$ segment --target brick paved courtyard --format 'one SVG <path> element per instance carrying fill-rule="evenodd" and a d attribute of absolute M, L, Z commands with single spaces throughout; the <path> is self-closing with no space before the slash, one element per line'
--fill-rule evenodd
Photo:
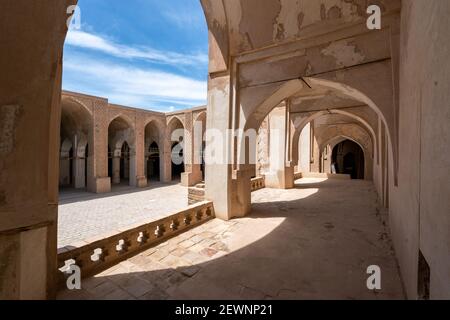
<path fill-rule="evenodd" d="M 114 266 L 95 276 L 82 280 L 82 290 L 69 291 L 65 289 L 59 293 L 58 299 L 284 299 L 404 299 L 403 291 L 388 230 L 383 223 L 384 219 L 377 208 L 376 194 L 371 183 L 366 181 L 303 179 L 296 182 L 296 188 L 289 190 L 263 189 L 252 193 L 252 213 L 248 217 L 226 221 L 214 219 L 164 242 Z M 368 276 L 366 272 L 369 265 L 379 265 L 382 271 L 382 289 L 376 293 L 367 289 L 366 282 Z"/>
<path fill-rule="evenodd" d="M 151 182 L 151 187 L 139 189 L 123 185 L 114 186 L 112 192 L 107 194 L 94 194 L 72 189 L 61 190 L 58 218 L 58 247 L 66 246 L 85 239 L 116 230 L 149 218 L 159 219 L 186 207 L 187 203 L 187 189 L 178 184 L 165 184 L 158 182 Z"/>

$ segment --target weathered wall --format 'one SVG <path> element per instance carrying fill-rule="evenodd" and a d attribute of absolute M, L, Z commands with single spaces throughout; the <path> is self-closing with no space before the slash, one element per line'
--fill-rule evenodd
<path fill-rule="evenodd" d="M 408 297 L 413 299 L 417 298 L 418 252 L 421 250 L 430 267 L 431 275 L 430 297 L 436 299 L 450 299 L 450 201 L 448 196 L 450 192 L 450 159 L 448 155 L 448 148 L 450 140 L 450 84 L 449 80 L 450 66 L 447 62 L 450 52 L 450 19 L 450 2 L 446 0 L 404 0 L 402 11 L 400 93 L 400 122 L 399 139 L 400 145 L 399 186 L 391 193 L 391 226 L 395 247 Z"/>
<path fill-rule="evenodd" d="M 40 299 L 53 296 L 54 290 L 53 284 L 56 273 L 56 236 L 58 191 L 58 164 L 59 128 L 62 61 L 62 50 L 66 32 L 67 8 L 70 4 L 74 4 L 76 0 L 50 1 L 45 2 L 21 0 L 2 0 L 0 6 L 0 28 L 1 32 L 0 71 L 0 300 L 24 298 Z"/>

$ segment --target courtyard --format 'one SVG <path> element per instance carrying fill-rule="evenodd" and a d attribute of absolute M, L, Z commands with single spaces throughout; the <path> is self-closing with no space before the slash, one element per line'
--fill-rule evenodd
<path fill-rule="evenodd" d="M 450 299 L 450 191 L 449 122 L 450 64 L 446 63 L 450 50 L 450 0 L 302 0 L 183 0 L 161 1 L 53 0 L 46 1 L 8 0 L 1 2 L 2 39 L 0 95 L 0 300 L 109 299 L 345 299 L 350 300 L 383 299 L 435 300 Z"/>
<path fill-rule="evenodd" d="M 95 276 L 82 281 L 82 290 L 59 292 L 58 299 L 314 299 L 404 299 L 403 291 L 388 229 L 377 206 L 375 189 L 369 181 L 305 178 L 296 181 L 295 188 L 288 190 L 262 189 L 252 194 L 252 213 L 247 217 L 226 221 L 214 219 L 130 258 Z M 380 266 L 382 274 L 382 290 L 374 292 L 366 289 L 367 269 L 371 264 Z"/>
<path fill-rule="evenodd" d="M 81 241 L 85 241 L 100 234 L 110 233 L 116 230 L 150 219 L 158 220 L 175 212 L 187 206 L 187 189 L 176 183 L 164 183 L 152 181 L 149 187 L 140 189 L 123 184 L 113 186 L 112 193 L 104 194 L 96 194 L 74 189 L 64 189 L 60 191 L 60 199 L 58 217 L 58 248 L 76 244 Z"/>

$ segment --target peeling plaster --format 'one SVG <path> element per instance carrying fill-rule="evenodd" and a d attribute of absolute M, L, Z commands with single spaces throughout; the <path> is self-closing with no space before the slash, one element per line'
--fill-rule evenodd
<path fill-rule="evenodd" d="M 354 65 L 362 62 L 365 60 L 365 56 L 360 52 L 355 45 L 350 44 L 348 40 L 342 40 L 344 41 L 339 41 L 331 43 L 328 47 L 322 50 L 321 53 L 326 56 L 331 56 L 335 58 L 337 65 L 342 67 Z"/>
<path fill-rule="evenodd" d="M 303 22 L 302 14 L 300 11 L 300 5 L 299 0 L 295 0 L 294 4 L 292 0 L 280 0 L 280 9 L 279 13 L 276 18 L 276 23 L 274 26 L 274 41 L 280 41 L 289 38 L 296 37 L 298 33 L 300 27 Z"/>

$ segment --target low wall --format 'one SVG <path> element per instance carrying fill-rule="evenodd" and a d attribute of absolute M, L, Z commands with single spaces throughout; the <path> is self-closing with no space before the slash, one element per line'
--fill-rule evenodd
<path fill-rule="evenodd" d="M 58 260 L 59 276 L 58 282 L 62 286 L 65 282 L 68 275 L 65 271 L 69 268 L 70 265 L 76 264 L 81 270 L 82 277 L 88 277 L 96 274 L 140 252 L 158 244 L 189 229 L 199 225 L 215 217 L 213 203 L 204 201 L 172 215 L 159 220 L 141 224 L 136 226 L 131 226 L 119 233 L 111 235 L 100 236 L 98 240 L 88 243 L 80 243 L 79 247 L 71 246 L 64 247 L 58 250 Z"/>
<path fill-rule="evenodd" d="M 251 190 L 252 192 L 255 191 L 265 188 L 265 180 L 264 176 L 259 176 L 261 177 L 256 177 L 251 179 Z"/>

